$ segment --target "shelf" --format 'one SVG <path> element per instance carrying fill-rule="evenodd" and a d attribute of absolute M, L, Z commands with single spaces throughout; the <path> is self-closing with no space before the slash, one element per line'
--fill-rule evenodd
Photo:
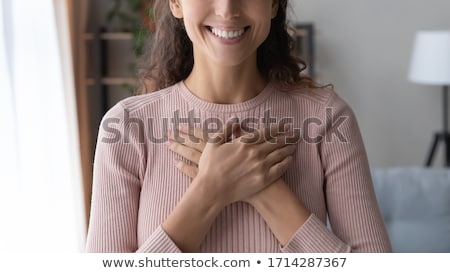
<path fill-rule="evenodd" d="M 132 77 L 105 77 L 101 79 L 101 84 L 104 85 L 112 86 L 113 85 L 126 85 L 124 84 L 134 85 L 137 83 L 137 79 Z M 89 86 L 93 86 L 96 84 L 96 80 L 92 78 L 88 78 L 85 83 Z"/>
<path fill-rule="evenodd" d="M 293 33 L 296 36 L 308 37 L 306 36 L 309 34 L 307 30 L 303 29 L 295 29 Z"/>
<path fill-rule="evenodd" d="M 132 40 L 133 36 L 132 37 L 132 33 L 128 32 L 103 32 L 105 33 L 100 33 L 100 39 L 103 40 Z M 85 41 L 94 40 L 94 33 L 85 33 L 84 36 Z"/>

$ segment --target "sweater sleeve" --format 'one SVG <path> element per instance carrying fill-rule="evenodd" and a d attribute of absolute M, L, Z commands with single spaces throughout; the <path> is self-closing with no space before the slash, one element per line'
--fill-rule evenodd
<path fill-rule="evenodd" d="M 337 94 L 333 92 L 321 116 L 324 125 L 318 135 L 324 136 L 318 146 L 325 178 L 324 185 L 324 193 L 326 197 L 328 216 L 331 226 L 331 230 L 316 216 L 312 214 L 292 238 L 280 251 L 287 252 L 391 252 L 391 245 L 378 206 L 373 186 L 367 157 L 357 121 L 352 110 Z"/>
<path fill-rule="evenodd" d="M 120 102 L 110 110 L 102 120 L 98 136 L 94 161 L 93 184 L 90 220 L 85 252 L 103 252 L 112 253 L 135 252 L 181 252 L 160 225 L 146 241 L 139 248 L 137 241 L 137 225 L 141 184 L 145 172 L 146 160 L 147 156 L 144 142 L 138 124 L 127 124 L 124 117 L 125 109 Z"/>

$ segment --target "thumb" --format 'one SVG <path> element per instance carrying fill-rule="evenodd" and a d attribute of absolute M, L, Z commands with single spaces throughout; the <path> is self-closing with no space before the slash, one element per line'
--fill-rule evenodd
<path fill-rule="evenodd" d="M 246 133 L 242 130 L 242 128 L 239 123 L 234 123 L 232 129 L 232 133 L 231 138 L 234 139 L 239 138 Z"/>

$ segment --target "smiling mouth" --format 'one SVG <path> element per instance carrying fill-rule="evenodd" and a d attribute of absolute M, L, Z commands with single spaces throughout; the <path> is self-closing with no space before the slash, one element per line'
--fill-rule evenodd
<path fill-rule="evenodd" d="M 210 26 L 208 26 L 209 31 L 213 33 L 215 36 L 223 39 L 230 40 L 239 38 L 244 35 L 244 34 L 250 27 L 248 26 L 243 28 L 231 30 L 226 30 L 217 28 Z"/>

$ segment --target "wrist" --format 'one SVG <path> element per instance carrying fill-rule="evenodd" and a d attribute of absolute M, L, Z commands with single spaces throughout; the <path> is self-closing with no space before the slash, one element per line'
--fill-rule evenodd
<path fill-rule="evenodd" d="M 281 195 L 281 199 L 282 198 L 282 194 L 283 188 L 287 186 L 283 180 L 279 179 L 261 191 L 255 194 L 249 198 L 247 200 L 248 203 L 253 206 L 256 210 L 260 211 L 261 209 L 265 208 L 271 204 L 271 203 L 276 202 L 278 197 L 276 197 Z"/>
<path fill-rule="evenodd" d="M 286 245 L 295 233 L 305 222 L 309 216 L 310 213 L 294 193 L 284 181 L 278 180 L 253 198 L 252 203 L 253 206 L 264 219 L 282 246 Z"/>
<path fill-rule="evenodd" d="M 194 194 L 194 198 L 202 200 L 202 206 L 204 206 L 210 210 L 214 212 L 219 212 L 228 204 L 225 199 L 223 193 L 218 192 L 211 188 L 210 178 L 203 176 L 199 175 L 193 179 L 191 186 L 189 188 Z"/>
<path fill-rule="evenodd" d="M 162 226 L 167 234 L 180 249 L 184 252 L 198 252 L 202 241 L 210 228 L 212 224 L 221 210 L 221 204 L 217 202 L 212 198 L 203 192 L 200 181 L 195 183 L 192 183 L 178 203 L 164 222 Z"/>

